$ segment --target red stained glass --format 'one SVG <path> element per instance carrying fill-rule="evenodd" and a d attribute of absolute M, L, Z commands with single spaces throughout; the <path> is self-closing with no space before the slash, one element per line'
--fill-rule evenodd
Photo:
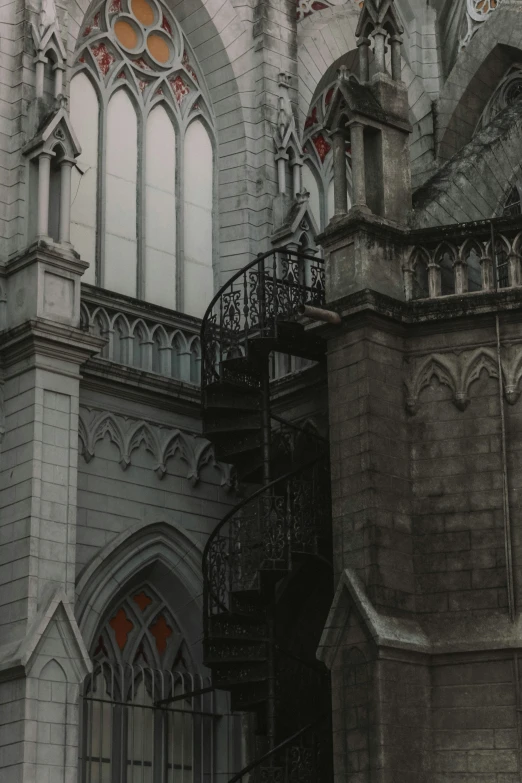
<path fill-rule="evenodd" d="M 317 116 L 317 107 L 314 107 L 311 113 L 307 118 L 305 122 L 305 129 L 306 129 L 313 126 L 313 125 L 317 124 L 318 121 Z"/>
<path fill-rule="evenodd" d="M 198 78 L 193 68 L 190 63 L 187 51 L 184 49 L 182 61 L 182 64 L 195 81 L 198 84 Z"/>
<path fill-rule="evenodd" d="M 333 95 L 334 91 L 334 87 L 331 87 L 328 91 L 325 98 L 325 104 L 328 106 L 331 102 Z"/>
<path fill-rule="evenodd" d="M 138 605 L 141 611 L 145 611 L 146 608 L 152 603 L 152 599 L 143 590 L 133 597 L 134 602 Z"/>
<path fill-rule="evenodd" d="M 127 616 L 125 611 L 122 607 L 111 620 L 109 623 L 115 634 L 116 641 L 120 650 L 123 650 L 126 644 L 128 637 L 134 626 Z"/>
<path fill-rule="evenodd" d="M 120 13 L 122 9 L 121 0 L 112 0 L 110 5 L 109 8 L 109 13 L 112 14 L 116 13 Z"/>
<path fill-rule="evenodd" d="M 326 140 L 322 134 L 317 134 L 312 140 L 322 164 L 331 148 L 331 146 Z"/>
<path fill-rule="evenodd" d="M 140 59 L 135 60 L 135 64 L 141 68 L 150 72 L 151 68 L 148 64 L 143 58 L 138 58 Z"/>
<path fill-rule="evenodd" d="M 115 62 L 115 58 L 104 43 L 100 43 L 91 47 L 92 54 L 96 60 L 101 71 L 105 75 L 107 74 L 111 66 Z"/>
<path fill-rule="evenodd" d="M 99 655 L 101 654 L 105 656 L 106 657 L 108 657 L 108 655 L 106 647 L 102 636 L 98 637 L 98 641 L 96 649 L 95 649 L 93 657 L 95 658 Z"/>
<path fill-rule="evenodd" d="M 188 86 L 184 81 L 179 75 L 173 79 L 170 79 L 169 82 L 173 90 L 178 105 L 182 103 L 183 98 L 190 92 L 190 88 Z"/>
<path fill-rule="evenodd" d="M 167 623 L 164 615 L 159 615 L 155 623 L 149 629 L 155 639 L 158 652 L 162 654 L 165 652 L 167 645 L 168 638 L 172 635 L 173 631 L 171 627 Z"/>
<path fill-rule="evenodd" d="M 162 29 L 166 31 L 169 35 L 172 35 L 172 30 L 170 24 L 167 19 L 163 16 L 161 25 Z"/>

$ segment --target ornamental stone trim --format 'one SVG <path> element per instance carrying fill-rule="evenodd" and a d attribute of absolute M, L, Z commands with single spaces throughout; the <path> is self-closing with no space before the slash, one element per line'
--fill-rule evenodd
<path fill-rule="evenodd" d="M 434 353 L 413 361 L 408 378 L 405 380 L 406 396 L 405 400 L 406 410 L 412 415 L 418 412 L 419 397 L 423 389 L 430 385 L 433 378 L 451 389 L 455 406 L 462 411 L 466 410 L 470 402 L 470 388 L 474 382 L 478 380 L 484 369 L 491 378 L 498 379 L 498 357 L 495 349 L 485 347 L 469 351 L 445 353 Z M 504 349 L 501 356 L 501 365 L 505 398 L 510 405 L 514 405 L 520 397 L 520 381 L 522 377 L 522 344 L 515 344 Z"/>
<path fill-rule="evenodd" d="M 213 445 L 203 438 L 179 429 L 166 428 L 141 420 L 137 420 L 107 412 L 97 412 L 87 408 L 80 409 L 79 426 L 80 451 L 87 464 L 96 457 L 96 444 L 108 436 L 111 442 L 118 447 L 120 455 L 119 463 L 124 471 L 132 464 L 132 453 L 143 446 L 155 459 L 154 471 L 160 480 L 167 474 L 167 464 L 170 458 L 179 457 L 187 466 L 187 479 L 195 486 L 200 482 L 202 469 L 209 465 L 215 468 L 221 475 L 221 486 L 229 490 L 235 486 L 233 466 L 216 461 Z"/>

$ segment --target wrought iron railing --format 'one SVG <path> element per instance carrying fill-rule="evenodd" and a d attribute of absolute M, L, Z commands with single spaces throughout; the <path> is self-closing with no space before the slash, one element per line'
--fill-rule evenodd
<path fill-rule="evenodd" d="M 279 248 L 261 255 L 230 278 L 212 300 L 203 318 L 201 340 L 203 346 L 202 367 L 202 385 L 207 386 L 221 378 L 221 367 L 223 360 L 249 355 L 249 343 L 252 338 L 262 338 L 277 337 L 278 322 L 296 315 L 303 303 L 323 307 L 325 292 L 324 264 L 323 259 L 310 253 L 299 252 L 285 248 Z"/>
<path fill-rule="evenodd" d="M 229 751 L 227 746 L 240 738 L 240 725 L 237 716 L 220 714 L 216 707 L 216 697 L 208 677 L 183 671 L 159 670 L 143 665 L 124 665 L 106 660 L 94 661 L 93 671 L 85 680 L 82 691 L 82 744 L 80 752 L 80 775 L 82 783 L 114 783 L 121 781 L 150 781 L 156 783 L 196 783 L 217 781 L 219 777 L 217 770 Z M 219 721 L 222 745 L 218 747 L 216 730 Z"/>
<path fill-rule="evenodd" d="M 413 231 L 408 234 L 403 269 L 406 300 L 429 298 L 485 291 L 491 291 L 519 286 L 522 282 L 522 216 L 510 217 Z"/>
<path fill-rule="evenodd" d="M 203 555 L 204 603 L 205 636 L 208 635 L 210 618 L 217 615 L 225 615 L 232 612 L 232 596 L 234 592 L 258 589 L 263 571 L 286 571 L 290 569 L 292 556 L 299 554 L 316 554 L 319 540 L 326 536 L 330 521 L 330 495 L 328 457 L 321 455 L 261 488 L 235 506 L 216 527 L 208 539 Z"/>
<path fill-rule="evenodd" d="M 249 764 L 242 770 L 231 778 L 227 783 L 330 783 L 331 775 L 328 764 L 324 763 L 321 757 L 324 752 L 324 736 L 329 730 L 329 721 L 327 717 L 305 726 L 280 743 L 272 750 Z"/>

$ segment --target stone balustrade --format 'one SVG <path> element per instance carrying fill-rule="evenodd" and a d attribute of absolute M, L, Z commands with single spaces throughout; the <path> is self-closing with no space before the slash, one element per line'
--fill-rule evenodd
<path fill-rule="evenodd" d="M 87 285 L 82 285 L 81 316 L 81 326 L 92 333 L 106 338 L 107 342 L 101 353 L 101 357 L 120 364 L 196 385 L 200 384 L 201 347 L 200 340 L 200 320 L 196 318 Z"/>
<path fill-rule="evenodd" d="M 403 266 L 404 283 L 407 300 L 423 299 L 501 289 L 520 286 L 522 282 L 521 264 L 522 250 L 522 216 L 494 220 L 460 224 L 425 230 L 413 231 L 408 234 Z"/>

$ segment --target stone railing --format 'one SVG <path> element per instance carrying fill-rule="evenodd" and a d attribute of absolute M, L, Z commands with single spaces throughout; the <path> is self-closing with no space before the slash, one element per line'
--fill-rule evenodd
<path fill-rule="evenodd" d="M 407 236 L 408 247 L 405 252 L 403 269 L 406 298 L 412 300 L 509 288 L 521 285 L 522 279 L 521 263 L 522 253 L 522 216 L 461 224 L 409 232 Z"/>
<path fill-rule="evenodd" d="M 200 320 L 196 318 L 155 306 L 87 285 L 82 285 L 81 318 L 81 327 L 107 339 L 107 343 L 101 353 L 102 357 L 114 362 L 189 383 L 200 385 L 201 367 Z"/>

